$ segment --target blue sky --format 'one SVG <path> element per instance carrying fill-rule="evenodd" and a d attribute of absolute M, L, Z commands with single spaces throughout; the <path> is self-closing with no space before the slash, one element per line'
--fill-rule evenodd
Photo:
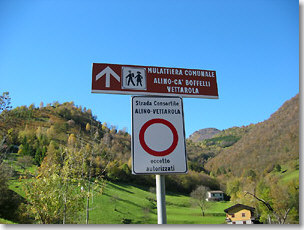
<path fill-rule="evenodd" d="M 77 104 L 91 109 L 101 122 L 106 122 L 121 129 L 125 127 L 131 133 L 131 96 L 123 95 L 91 94 L 91 85 L 92 63 L 105 63 L 141 65 L 216 70 L 217 76 L 219 99 L 200 99 L 184 98 L 184 108 L 186 136 L 201 128 L 213 127 L 223 129 L 265 121 L 287 100 L 299 93 L 299 2 L 295 0 L 161 0 L 146 1 L 132 0 L 128 1 L 78 0 L 0 0 L 0 92 L 10 91 L 13 106 L 29 105 L 33 103 L 38 107 L 41 101 L 45 103 L 73 101 Z"/>

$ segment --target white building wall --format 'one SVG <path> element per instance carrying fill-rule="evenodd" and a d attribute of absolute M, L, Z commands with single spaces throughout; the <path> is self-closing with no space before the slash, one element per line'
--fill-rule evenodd
<path fill-rule="evenodd" d="M 245 221 L 245 220 L 240 221 L 234 221 L 236 225 L 237 224 L 243 224 L 243 221 Z M 251 220 L 246 220 L 246 221 L 246 224 L 253 224 Z M 233 224 L 233 222 L 228 222 L 228 224 Z"/>

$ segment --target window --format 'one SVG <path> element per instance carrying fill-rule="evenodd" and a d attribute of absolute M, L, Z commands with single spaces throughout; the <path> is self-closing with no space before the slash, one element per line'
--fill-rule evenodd
<path fill-rule="evenodd" d="M 245 213 L 242 213 L 242 217 L 245 217 Z"/>
<path fill-rule="evenodd" d="M 235 216 L 235 214 L 234 214 L 231 215 L 233 219 Z"/>

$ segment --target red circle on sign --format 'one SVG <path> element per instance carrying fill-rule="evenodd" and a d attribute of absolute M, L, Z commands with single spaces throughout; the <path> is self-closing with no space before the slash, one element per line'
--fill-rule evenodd
<path fill-rule="evenodd" d="M 141 145 L 146 152 L 154 156 L 165 156 L 171 153 L 176 147 L 178 143 L 178 135 L 177 131 L 173 125 L 173 124 L 166 120 L 157 118 L 158 119 L 154 119 L 150 120 L 143 125 L 139 133 L 139 140 Z M 147 146 L 147 145 L 144 138 L 145 132 L 149 126 L 150 126 L 157 123 L 160 123 L 165 125 L 170 128 L 171 131 L 173 135 L 173 141 L 171 145 L 168 149 L 161 151 L 156 151 Z"/>

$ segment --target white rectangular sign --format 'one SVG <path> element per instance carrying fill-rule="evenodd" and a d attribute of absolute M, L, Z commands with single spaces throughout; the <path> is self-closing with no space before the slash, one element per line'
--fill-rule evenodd
<path fill-rule="evenodd" d="M 185 139 L 184 123 L 182 99 L 179 97 L 156 97 L 134 96 L 132 99 L 132 170 L 133 174 L 162 174 L 187 173 L 187 163 Z"/>

